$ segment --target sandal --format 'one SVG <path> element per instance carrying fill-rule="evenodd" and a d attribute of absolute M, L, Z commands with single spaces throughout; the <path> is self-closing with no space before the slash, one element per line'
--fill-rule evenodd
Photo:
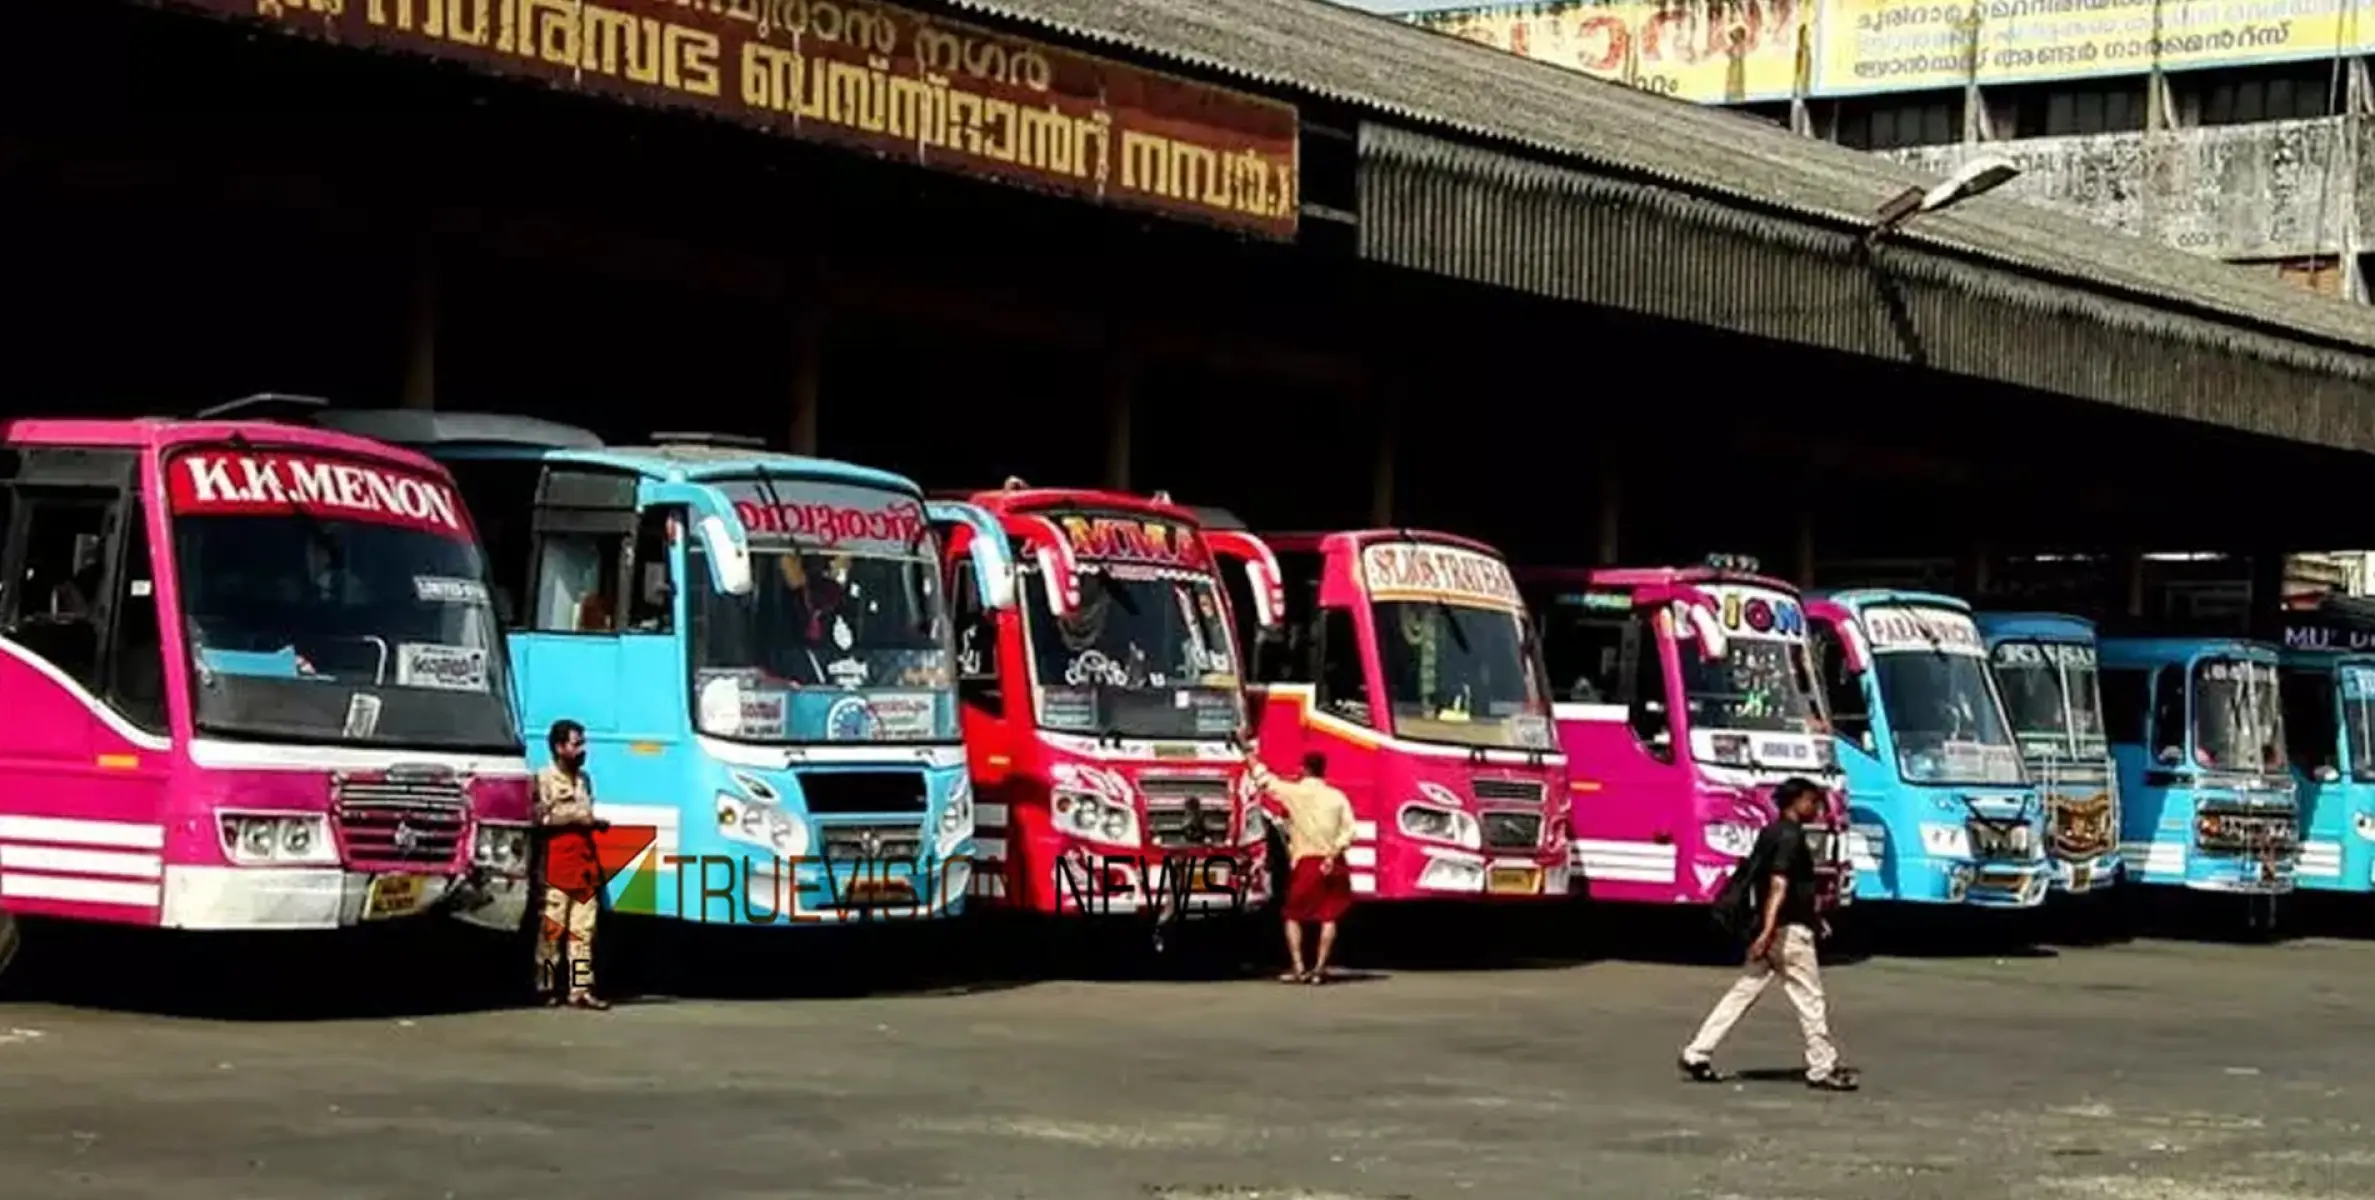
<path fill-rule="evenodd" d="M 607 1011 L 612 1007 L 609 1003 L 589 993 L 569 998 L 568 1006 L 591 1011 Z"/>
<path fill-rule="evenodd" d="M 1323 971 L 1315 970 L 1306 975 L 1303 982 L 1312 986 L 1320 986 L 1329 983 L 1330 976 Z"/>

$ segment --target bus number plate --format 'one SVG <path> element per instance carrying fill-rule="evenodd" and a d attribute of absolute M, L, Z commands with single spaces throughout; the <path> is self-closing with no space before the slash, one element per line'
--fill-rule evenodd
<path fill-rule="evenodd" d="M 1488 877 L 1488 890 L 1494 894 L 1534 895 L 1540 891 L 1540 880 L 1539 869 L 1532 867 L 1513 868 L 1497 867 L 1490 871 Z"/>
<path fill-rule="evenodd" d="M 426 880 L 420 875 L 383 875 L 373 879 L 369 888 L 363 913 L 364 920 L 376 920 L 408 915 L 422 908 Z"/>

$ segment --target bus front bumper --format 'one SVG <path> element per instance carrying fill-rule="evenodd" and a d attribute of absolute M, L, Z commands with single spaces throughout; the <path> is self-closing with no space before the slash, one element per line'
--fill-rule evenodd
<path fill-rule="evenodd" d="M 526 877 L 485 873 L 404 874 L 363 872 L 339 867 L 242 867 L 191 865 L 165 868 L 160 924 L 163 928 L 213 931 L 327 930 L 439 912 L 487 929 L 514 930 L 523 926 L 531 891 Z"/>

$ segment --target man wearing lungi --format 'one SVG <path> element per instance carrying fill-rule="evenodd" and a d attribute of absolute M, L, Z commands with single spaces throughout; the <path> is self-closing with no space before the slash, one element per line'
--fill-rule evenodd
<path fill-rule="evenodd" d="M 1292 971 L 1279 977 L 1282 983 L 1324 984 L 1339 922 L 1353 900 L 1344 854 L 1355 840 L 1355 818 L 1347 796 L 1324 780 L 1325 758 L 1315 752 L 1304 756 L 1302 779 L 1280 779 L 1250 753 L 1246 760 L 1252 778 L 1286 827 L 1291 866 L 1282 908 Z M 1321 929 L 1311 967 L 1306 971 L 1301 926 L 1316 923 Z"/>
<path fill-rule="evenodd" d="M 554 762 L 536 775 L 536 820 L 544 839 L 545 894 L 537 956 L 539 989 L 548 1004 L 599 1010 L 609 1006 L 593 994 L 593 940 L 603 881 L 593 835 L 599 824 L 594 813 L 592 780 L 583 767 L 586 751 L 584 726 L 565 718 L 552 724 L 548 738 Z M 568 973 L 565 981 L 556 977 L 565 956 Z"/>

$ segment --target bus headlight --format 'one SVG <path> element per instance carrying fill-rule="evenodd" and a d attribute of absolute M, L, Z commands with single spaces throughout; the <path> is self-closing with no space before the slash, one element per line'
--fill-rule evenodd
<path fill-rule="evenodd" d="M 721 791 L 716 797 L 719 834 L 729 840 L 764 849 L 780 858 L 797 860 L 806 856 L 809 840 L 806 824 L 771 804 L 744 800 Z"/>
<path fill-rule="evenodd" d="M 220 838 L 226 858 L 238 866 L 294 865 L 335 865 L 340 857 L 330 835 L 327 816 L 319 814 L 222 813 L 218 815 Z"/>
<path fill-rule="evenodd" d="M 472 859 L 475 866 L 506 875 L 523 874 L 526 870 L 530 844 L 530 830 L 524 826 L 482 822 L 477 826 Z"/>
<path fill-rule="evenodd" d="M 1077 836 L 1109 844 L 1136 845 L 1139 839 L 1135 814 L 1130 808 L 1083 793 L 1058 791 L 1053 795 L 1051 807 L 1058 830 Z"/>
<path fill-rule="evenodd" d="M 1758 831 L 1744 824 L 1730 823 L 1709 823 L 1703 827 L 1703 839 L 1711 851 L 1735 858 L 1744 858 L 1752 851 Z"/>
<path fill-rule="evenodd" d="M 959 777 L 953 786 L 944 805 L 939 822 L 939 852 L 944 857 L 959 843 L 973 835 L 975 826 L 971 785 L 968 778 Z"/>
<path fill-rule="evenodd" d="M 1398 814 L 1397 824 L 1401 833 L 1411 838 L 1476 850 L 1481 849 L 1481 830 L 1476 818 L 1464 811 L 1411 802 L 1403 805 Z"/>

